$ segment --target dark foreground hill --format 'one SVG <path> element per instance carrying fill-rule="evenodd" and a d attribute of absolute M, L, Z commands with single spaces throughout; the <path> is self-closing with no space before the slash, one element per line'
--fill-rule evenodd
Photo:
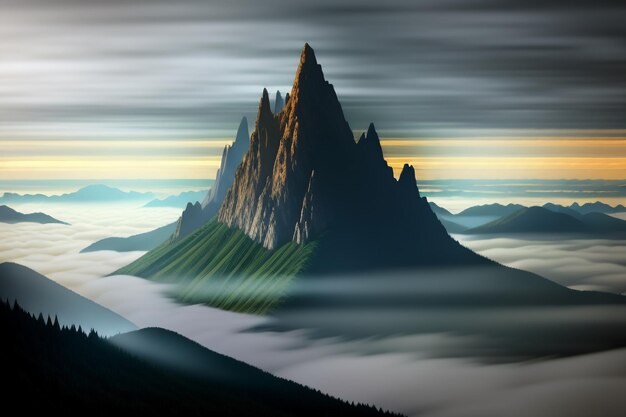
<path fill-rule="evenodd" d="M 43 313 L 44 315 L 57 316 L 62 325 L 79 325 L 86 329 L 96 329 L 100 334 L 111 335 L 136 329 L 135 325 L 119 315 L 88 299 L 62 286 L 31 269 L 15 263 L 6 262 L 0 264 L 0 300 L 16 301 L 27 311 L 33 314 Z"/>
<path fill-rule="evenodd" d="M 93 332 L 86 334 L 75 328 L 62 328 L 51 319 L 36 319 L 23 311 L 19 306 L 12 308 L 5 302 L 0 302 L 0 322 L 4 335 L 0 350 L 0 361 L 7 383 L 3 389 L 3 404 L 6 409 L 18 410 L 22 413 L 111 416 L 116 415 L 289 416 L 373 416 L 390 414 L 362 405 L 352 405 L 295 383 L 275 377 L 258 369 L 203 348 L 179 335 L 160 329 L 145 329 L 115 338 L 110 342 Z M 188 367 L 179 365 L 181 360 L 187 361 Z"/>

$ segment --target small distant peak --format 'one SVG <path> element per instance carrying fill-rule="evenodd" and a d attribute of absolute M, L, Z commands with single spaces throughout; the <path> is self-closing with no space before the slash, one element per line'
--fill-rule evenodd
<path fill-rule="evenodd" d="M 284 106 L 285 103 L 279 90 L 277 90 L 276 93 L 274 107 L 274 113 L 276 114 L 280 112 Z"/>
<path fill-rule="evenodd" d="M 377 133 L 373 121 L 371 124 L 370 122 L 367 132 L 367 136 L 370 137 L 374 137 L 378 138 L 378 134 Z"/>
<path fill-rule="evenodd" d="M 365 145 L 366 138 L 365 133 L 361 133 L 361 134 L 357 143 L 358 145 L 363 146 Z"/>
<path fill-rule="evenodd" d="M 249 142 L 249 138 L 248 121 L 246 116 L 243 116 L 239 125 L 236 135 L 235 139 L 235 143 L 245 142 Z"/>
<path fill-rule="evenodd" d="M 398 182 L 403 188 L 412 189 L 416 188 L 416 182 L 415 171 L 413 166 L 408 164 L 404 164 L 403 168 L 399 177 Z"/>

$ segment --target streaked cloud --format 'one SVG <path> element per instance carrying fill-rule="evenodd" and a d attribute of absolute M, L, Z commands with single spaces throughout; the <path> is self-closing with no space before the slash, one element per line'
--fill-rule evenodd
<path fill-rule="evenodd" d="M 127 160 L 137 157 L 137 150 L 114 141 L 147 141 L 145 155 L 180 158 L 192 149 L 184 145 L 191 140 L 222 140 L 232 137 L 242 114 L 253 120 L 261 89 L 289 91 L 303 42 L 311 42 L 344 107 L 346 117 L 357 132 L 365 129 L 372 120 L 385 138 L 500 138 L 501 143 L 423 144 L 387 145 L 390 156 L 430 158 L 424 170 L 426 178 L 504 175 L 494 158 L 518 153 L 540 160 L 504 160 L 513 177 L 555 178 L 559 171 L 567 178 L 623 178 L 622 159 L 607 160 L 608 151 L 623 159 L 623 145 L 605 139 L 608 132 L 623 132 L 626 103 L 624 5 L 619 2 L 574 5 L 560 0 L 535 1 L 445 0 L 372 2 L 347 0 L 295 1 L 284 0 L 229 2 L 185 0 L 172 4 L 163 0 L 151 0 L 137 4 L 121 1 L 100 2 L 27 0 L 2 0 L 0 18 L 0 96 L 0 137 L 5 157 L 31 156 L 44 151 L 45 145 L 23 140 L 43 140 L 112 142 L 110 147 L 61 147 L 50 150 L 51 155 L 89 159 L 97 150 L 104 155 Z M 91 172 L 77 168 L 42 170 L 38 161 L 29 175 L 26 168 L 11 172 L 5 164 L 0 174 L 3 178 L 81 176 L 100 177 L 106 173 L 103 167 Z M 204 177 L 213 175 L 212 165 L 190 170 L 186 163 L 178 162 L 170 170 L 170 177 Z M 552 143 L 554 137 L 593 129 L 586 142 Z M 129 170 L 126 176 L 153 175 L 164 162 Z M 553 131 L 533 146 L 521 143 L 536 130 Z M 182 144 L 178 147 L 152 147 L 158 139 Z M 197 149 L 199 157 L 212 156 L 211 149 Z M 546 157 L 590 158 L 550 161 Z M 440 159 L 444 156 L 469 158 L 456 160 Z M 119 162 L 114 168 L 121 171 L 125 163 Z"/>

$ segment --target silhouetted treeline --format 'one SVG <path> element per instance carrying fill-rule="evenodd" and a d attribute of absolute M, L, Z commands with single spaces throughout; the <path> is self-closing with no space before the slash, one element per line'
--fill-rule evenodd
<path fill-rule="evenodd" d="M 185 415 L 226 416 L 373 416 L 392 414 L 364 405 L 352 405 L 314 390 L 260 371 L 250 389 L 246 385 L 202 378 L 154 365 L 123 351 L 92 331 L 86 333 L 80 328 L 59 326 L 57 318 L 32 317 L 16 304 L 11 306 L 6 302 L 0 301 L 0 321 L 3 334 L 0 356 L 6 382 L 3 394 L 4 409 L 13 409 L 21 413 L 35 412 L 48 413 L 61 412 L 73 414 L 84 413 L 101 415 L 115 413 L 148 413 Z M 242 368 L 250 366 L 241 363 Z"/>

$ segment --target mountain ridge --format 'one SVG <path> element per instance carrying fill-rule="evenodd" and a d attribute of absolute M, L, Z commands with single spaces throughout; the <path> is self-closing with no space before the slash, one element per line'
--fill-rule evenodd
<path fill-rule="evenodd" d="M 44 213 L 39 212 L 33 213 L 22 213 L 15 210 L 5 205 L 0 205 L 0 222 L 5 223 L 12 223 L 31 222 L 43 224 L 48 224 L 53 223 L 67 225 L 69 224 L 59 220 L 55 218 Z"/>

